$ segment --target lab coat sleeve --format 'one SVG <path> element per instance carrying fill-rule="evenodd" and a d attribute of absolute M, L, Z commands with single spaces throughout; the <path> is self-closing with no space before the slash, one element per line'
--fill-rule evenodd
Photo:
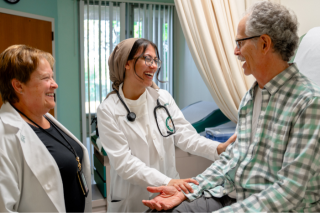
<path fill-rule="evenodd" d="M 165 185 L 168 181 L 168 177 L 162 173 L 155 169 L 149 167 L 143 162 L 138 158 L 132 155 L 127 139 L 124 134 L 120 129 L 116 121 L 116 117 L 111 112 L 107 105 L 103 103 L 99 107 L 97 111 L 98 124 L 99 128 L 99 136 L 102 144 L 109 157 L 110 163 L 120 177 L 125 180 L 128 180 L 131 184 L 138 185 L 145 188 L 148 186 L 158 186 Z"/>
<path fill-rule="evenodd" d="M 176 129 L 174 136 L 175 145 L 181 149 L 192 154 L 207 158 L 208 159 L 214 161 L 220 158 L 217 152 L 217 148 L 220 143 L 216 141 L 211 140 L 199 135 L 195 129 L 184 117 L 180 109 L 179 109 L 171 95 L 166 91 L 165 92 L 169 98 L 169 111 L 173 119 L 174 124 Z"/>
<path fill-rule="evenodd" d="M 19 158 L 16 154 L 10 152 L 10 150 L 5 150 L 3 149 L 5 148 L 0 146 L 0 212 L 16 212 L 15 209 L 19 202 L 20 195 L 20 191 L 18 174 L 18 170 L 15 165 L 16 160 L 17 161 L 16 157 Z M 2 136 L 0 139 L 0 143 L 5 143 L 4 140 L 5 140 Z"/>

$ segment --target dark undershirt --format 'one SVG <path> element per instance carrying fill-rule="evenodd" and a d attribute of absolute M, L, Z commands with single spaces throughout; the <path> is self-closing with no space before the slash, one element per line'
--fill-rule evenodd
<path fill-rule="evenodd" d="M 69 147 L 68 143 L 64 139 L 54 127 L 50 123 L 50 128 L 45 130 L 50 133 L 55 137 L 60 140 L 60 142 L 57 141 L 42 130 L 34 126 L 29 124 L 46 147 L 56 162 L 60 171 L 60 174 L 62 179 L 64 195 L 65 204 L 66 212 L 84 212 L 85 204 L 85 197 L 81 189 L 79 181 L 77 177 L 77 162 L 74 154 L 70 150 L 60 143 L 62 142 Z M 76 152 L 80 159 L 81 164 L 82 163 L 83 155 L 83 151 L 80 145 L 66 134 L 60 129 L 59 130 L 69 142 Z"/>

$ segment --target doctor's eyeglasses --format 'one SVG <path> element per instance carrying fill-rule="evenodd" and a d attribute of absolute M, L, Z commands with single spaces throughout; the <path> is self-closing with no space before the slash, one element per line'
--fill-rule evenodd
<path fill-rule="evenodd" d="M 148 56 L 142 56 L 138 58 L 144 58 L 145 62 L 146 65 L 148 66 L 152 66 L 153 64 L 154 62 L 158 69 L 161 67 L 162 61 L 158 59 L 153 59 L 152 57 Z"/>
<path fill-rule="evenodd" d="M 163 137 L 167 137 L 176 133 L 175 127 L 172 118 L 167 108 L 164 106 L 160 104 L 159 100 L 157 100 L 157 105 L 154 109 L 154 114 L 158 129 L 160 133 Z M 159 116 L 160 112 L 161 114 L 161 110 L 164 110 L 168 116 L 165 121 L 162 121 L 161 118 L 158 122 L 157 112 Z M 159 126 L 159 122 L 164 122 L 165 126 L 165 129 L 162 129 L 162 132 Z"/>

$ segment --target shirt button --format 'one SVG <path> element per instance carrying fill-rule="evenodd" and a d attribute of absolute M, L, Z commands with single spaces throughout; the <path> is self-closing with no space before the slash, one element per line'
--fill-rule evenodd
<path fill-rule="evenodd" d="M 51 185 L 49 183 L 45 185 L 46 190 L 49 191 L 51 189 Z"/>

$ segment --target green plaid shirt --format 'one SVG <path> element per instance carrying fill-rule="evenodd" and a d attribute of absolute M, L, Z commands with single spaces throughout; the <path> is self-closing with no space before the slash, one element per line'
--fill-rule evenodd
<path fill-rule="evenodd" d="M 219 212 L 259 212 L 263 211 L 274 212 L 293 211 L 320 212 L 320 149 L 319 145 L 320 131 L 320 89 L 309 81 L 306 77 L 299 72 L 294 63 L 266 84 L 262 91 L 262 104 L 256 132 L 252 143 L 250 143 L 251 136 L 254 94 L 254 89 L 257 83 L 246 93 L 239 107 L 237 131 L 238 139 L 221 155 L 219 160 L 215 162 L 201 174 L 194 178 L 199 182 L 199 186 L 191 184 L 195 192 L 191 194 L 185 194 L 190 201 L 200 197 L 203 192 L 205 196 L 221 197 L 235 190 L 237 195 L 237 203 L 219 210 Z"/>

